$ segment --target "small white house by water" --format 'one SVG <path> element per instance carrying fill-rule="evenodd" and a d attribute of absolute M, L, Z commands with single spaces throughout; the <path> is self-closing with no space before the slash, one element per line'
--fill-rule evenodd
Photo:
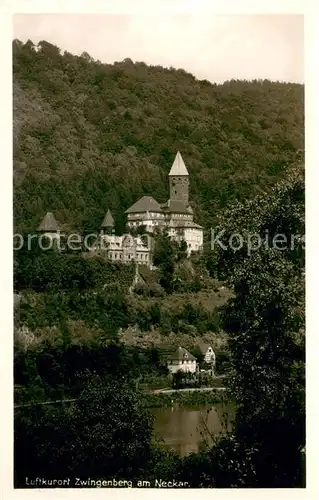
<path fill-rule="evenodd" d="M 167 361 L 167 365 L 168 369 L 171 374 L 177 373 L 179 371 L 194 373 L 196 372 L 197 364 L 196 358 L 184 348 L 179 347 L 172 355 L 168 357 Z"/>
<path fill-rule="evenodd" d="M 216 360 L 216 356 L 214 351 L 211 345 L 204 343 L 200 343 L 199 346 L 199 348 L 201 352 L 204 357 L 204 361 L 209 364 L 212 364 L 213 368 L 215 366 Z"/>

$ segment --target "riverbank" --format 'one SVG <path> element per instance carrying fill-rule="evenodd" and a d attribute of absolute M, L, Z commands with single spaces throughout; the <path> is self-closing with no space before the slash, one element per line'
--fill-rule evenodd
<path fill-rule="evenodd" d="M 146 408 L 171 408 L 175 407 L 194 408 L 199 406 L 210 405 L 226 402 L 227 398 L 228 398 L 226 390 L 219 390 L 207 388 L 203 388 L 206 390 L 187 389 L 171 390 L 162 390 L 154 391 L 153 393 L 143 394 L 143 400 Z"/>
<path fill-rule="evenodd" d="M 198 388 L 190 388 L 172 389 L 168 388 L 162 389 L 155 389 L 152 394 L 170 394 L 184 392 L 197 392 L 224 391 L 227 389 L 224 387 L 202 387 Z"/>

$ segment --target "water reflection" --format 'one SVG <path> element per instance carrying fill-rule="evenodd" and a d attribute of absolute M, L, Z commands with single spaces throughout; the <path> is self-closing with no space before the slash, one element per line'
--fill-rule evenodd
<path fill-rule="evenodd" d="M 156 439 L 161 441 L 162 446 L 173 449 L 181 456 L 185 456 L 192 452 L 198 452 L 205 443 L 212 444 L 214 437 L 226 431 L 231 429 L 232 423 L 234 419 L 234 406 L 219 405 L 199 407 L 194 409 L 182 408 L 159 408 L 154 410 L 155 417 L 154 428 L 154 435 Z"/>

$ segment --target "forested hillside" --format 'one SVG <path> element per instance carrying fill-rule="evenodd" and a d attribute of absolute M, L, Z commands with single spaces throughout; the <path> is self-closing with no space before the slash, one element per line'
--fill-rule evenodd
<path fill-rule="evenodd" d="M 107 209 L 111 209 L 114 214 L 119 232 L 123 229 L 125 209 L 144 194 L 150 194 L 161 202 L 168 198 L 167 175 L 177 150 L 181 151 L 191 177 L 191 198 L 195 214 L 199 222 L 209 229 L 217 214 L 236 199 L 241 201 L 271 187 L 295 157 L 297 151 L 304 148 L 303 115 L 303 85 L 265 81 L 232 81 L 219 85 L 199 80 L 183 70 L 168 69 L 158 66 L 148 66 L 142 62 L 133 63 L 130 59 L 109 65 L 93 60 L 86 52 L 79 57 L 66 52 L 62 54 L 58 47 L 44 41 L 35 46 L 30 41 L 25 44 L 15 39 L 13 46 L 14 100 L 14 197 L 15 229 L 21 232 L 35 229 L 46 211 L 53 211 L 59 221 L 68 229 L 97 230 Z"/>

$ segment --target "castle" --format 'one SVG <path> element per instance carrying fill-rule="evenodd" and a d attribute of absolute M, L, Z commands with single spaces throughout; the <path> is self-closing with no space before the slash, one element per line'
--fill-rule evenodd
<path fill-rule="evenodd" d="M 102 248 L 110 261 L 127 262 L 133 261 L 151 267 L 154 241 L 151 235 L 166 228 L 169 236 L 177 242 L 186 241 L 188 255 L 202 250 L 203 244 L 203 227 L 193 221 L 193 211 L 189 202 L 189 174 L 179 150 L 169 173 L 169 199 L 164 203 L 160 204 L 152 196 L 144 196 L 126 210 L 128 234 L 118 236 L 114 234 L 115 223 L 109 209 L 101 225 L 101 234 L 95 250 Z M 47 213 L 37 231 L 52 236 L 58 232 L 58 225 L 52 213 Z M 131 235 L 138 227 L 146 233 L 141 236 L 135 236 Z"/>

